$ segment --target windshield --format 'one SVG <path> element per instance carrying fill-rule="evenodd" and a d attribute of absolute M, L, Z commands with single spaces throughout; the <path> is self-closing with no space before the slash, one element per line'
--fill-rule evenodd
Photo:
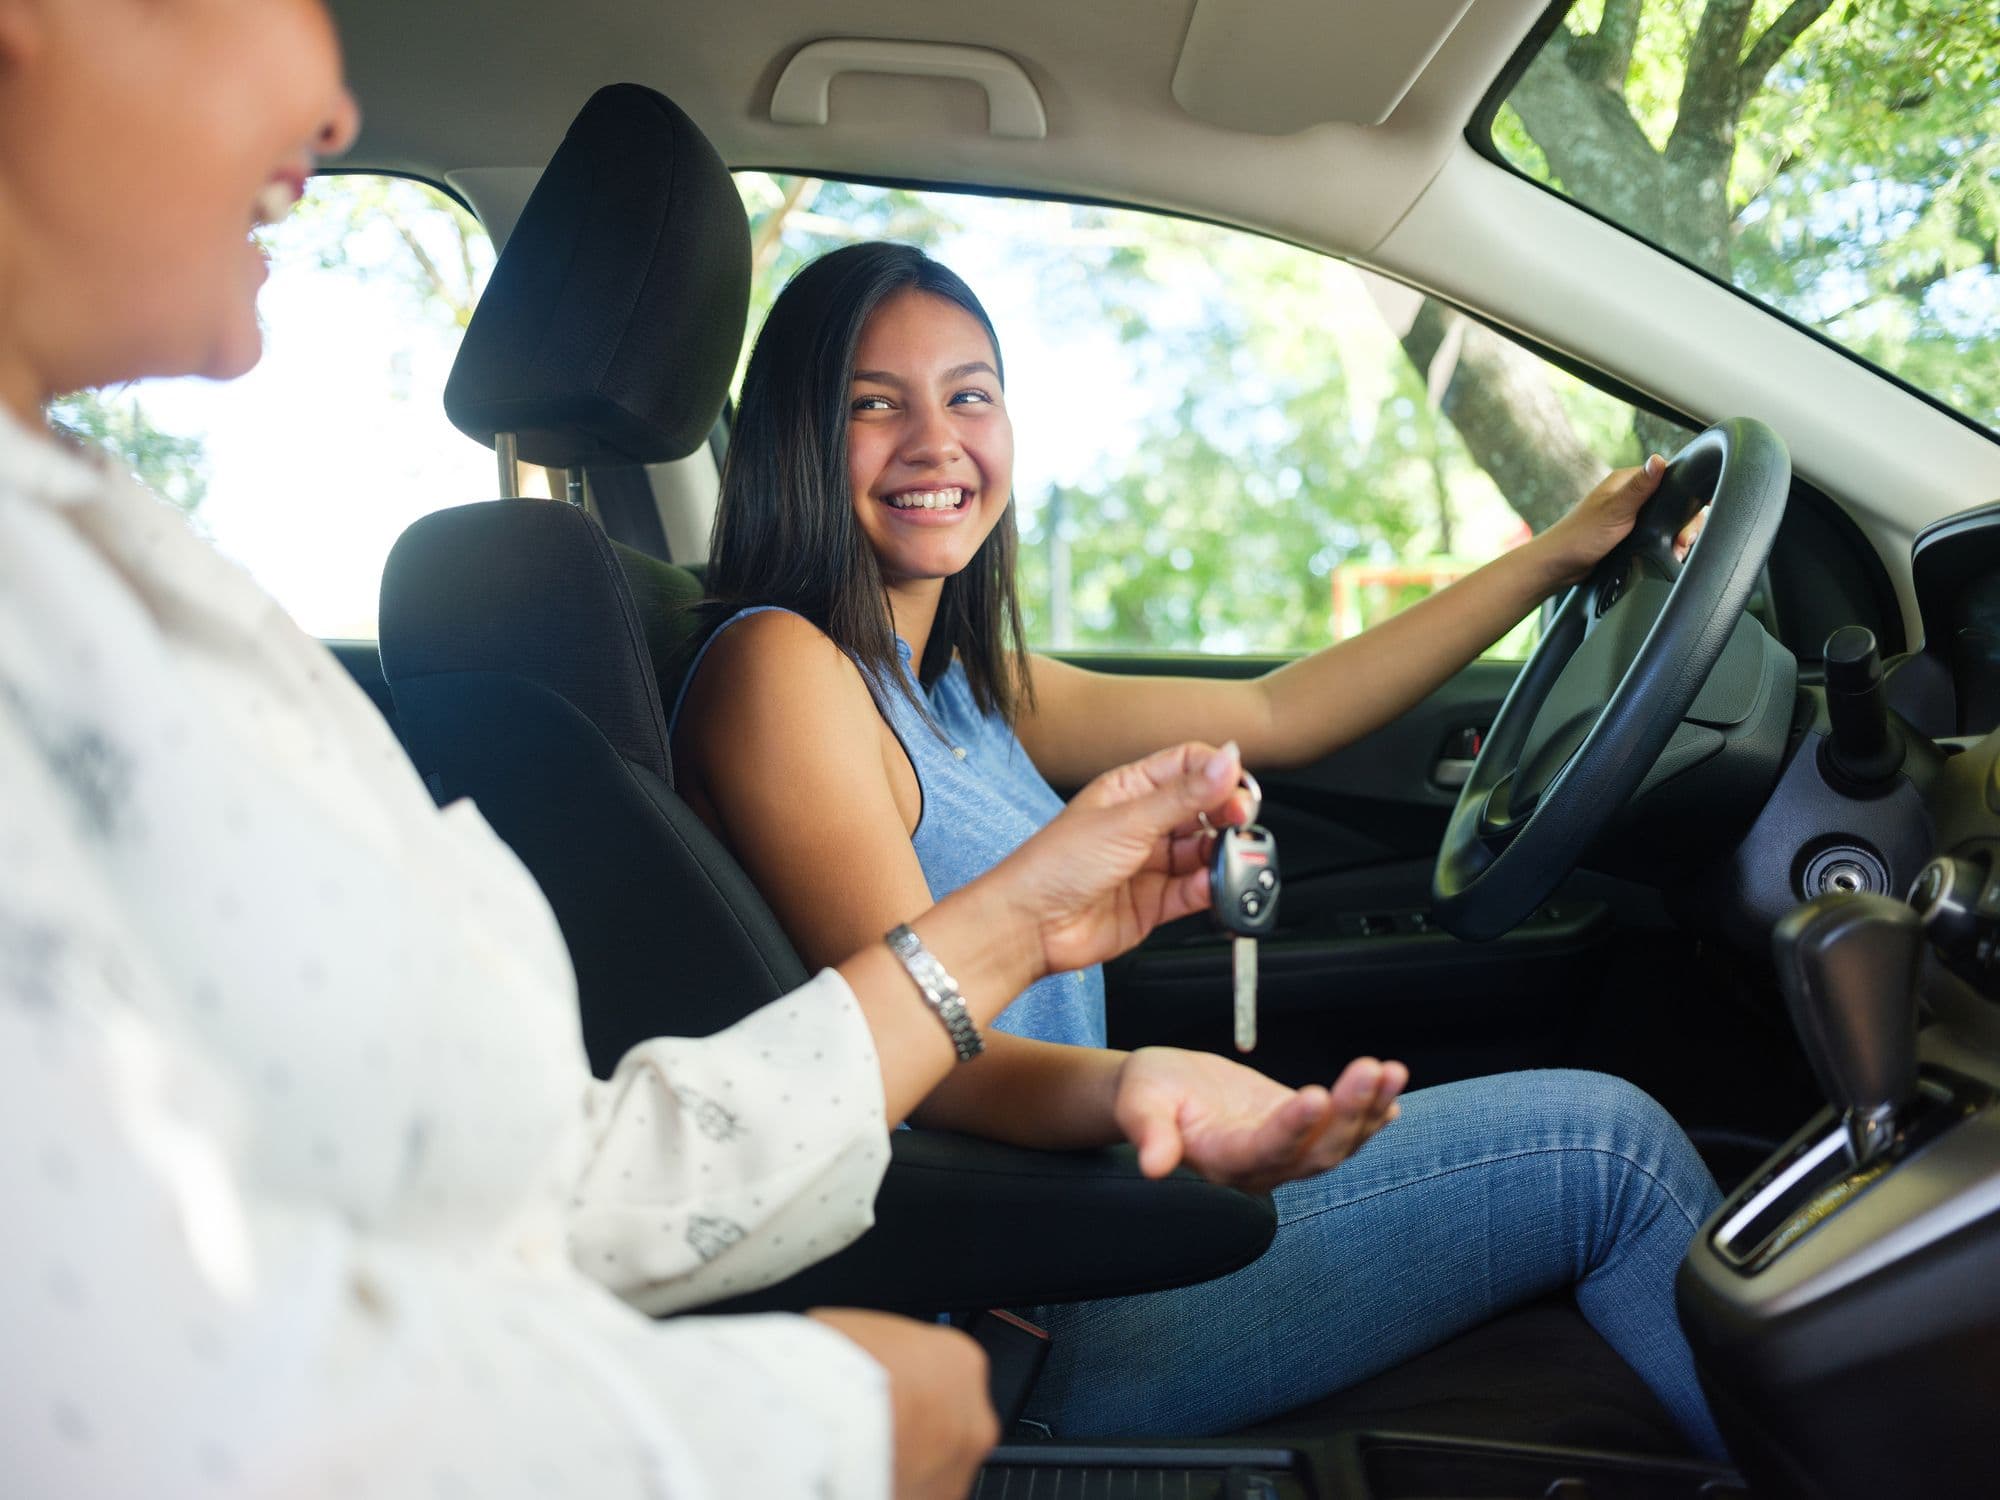
<path fill-rule="evenodd" d="M 1492 121 L 1492 143 L 1507 163 L 1787 315 L 1990 429 L 2000 428 L 2000 22 L 1991 0 L 1601 0 L 1571 6 L 1517 79 Z"/>

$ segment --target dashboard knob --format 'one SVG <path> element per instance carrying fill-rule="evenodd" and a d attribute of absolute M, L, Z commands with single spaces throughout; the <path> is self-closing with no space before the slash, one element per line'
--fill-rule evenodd
<path fill-rule="evenodd" d="M 1941 955 L 1949 960 L 1964 959 L 1975 955 L 1980 935 L 1979 899 L 1986 882 L 1986 868 L 1972 860 L 1951 856 L 1941 856 L 1930 861 L 1917 875 L 1909 893 L 1909 904 L 1916 910 L 1929 937 Z"/>

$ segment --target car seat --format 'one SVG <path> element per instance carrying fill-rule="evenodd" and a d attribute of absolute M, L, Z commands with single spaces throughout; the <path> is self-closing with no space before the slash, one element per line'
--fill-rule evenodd
<path fill-rule="evenodd" d="M 677 674 L 699 588 L 691 574 L 613 543 L 578 505 L 509 497 L 426 515 L 400 537 L 384 570 L 380 613 L 382 661 L 407 749 L 442 801 L 469 795 L 538 880 L 556 912 L 577 971 L 584 1037 L 594 1068 L 606 1075 L 632 1043 L 659 1034 L 708 1035 L 806 980 L 806 970 L 737 863 L 676 795 L 655 662 Z M 504 455 L 572 471 L 677 459 L 707 440 L 741 349 L 749 279 L 748 225 L 728 169 L 684 113 L 652 90 L 619 84 L 599 91 L 576 119 L 507 240 L 463 343 L 444 396 L 453 423 Z M 898 1131 L 871 1231 L 837 1257 L 730 1307 L 800 1307 L 829 1301 L 921 1311 L 1069 1300 L 1187 1283 L 1230 1271 L 1261 1254 L 1276 1225 L 1269 1202 L 1184 1175 L 1147 1182 L 1128 1151 L 1043 1154 L 942 1133 Z"/>

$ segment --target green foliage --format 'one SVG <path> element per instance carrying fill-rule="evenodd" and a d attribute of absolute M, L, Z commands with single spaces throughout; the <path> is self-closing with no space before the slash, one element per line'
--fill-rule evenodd
<path fill-rule="evenodd" d="M 986 204 L 968 228 L 962 199 L 842 185 L 838 224 L 821 224 L 830 184 L 793 195 L 784 179 L 749 179 L 743 187 L 760 245 L 778 246 L 752 297 L 764 309 L 793 265 L 852 237 L 896 234 L 950 258 L 956 235 L 1002 240 L 1007 273 L 1033 289 L 1034 317 L 1046 342 L 1068 327 L 1110 328 L 1125 347 L 1133 386 L 1115 404 L 1149 410 L 1130 454 L 1105 454 L 1061 492 L 1017 494 L 1023 533 L 1022 588 L 1031 639 L 1043 644 L 1161 651 L 1292 652 L 1329 641 L 1333 573 L 1345 565 L 1391 565 L 1450 551 L 1453 529 L 1482 518 L 1485 535 L 1526 534 L 1434 404 L 1352 268 L 1311 253 L 1216 226 L 1086 205 L 1040 203 Z M 1578 423 L 1629 442 L 1630 411 L 1575 386 Z"/>
<path fill-rule="evenodd" d="M 312 179 L 304 198 L 284 221 L 261 231 L 275 253 L 292 263 L 317 263 L 322 269 L 384 286 L 405 300 L 412 314 L 460 331 L 466 327 L 494 263 L 494 250 L 484 228 L 462 204 L 423 182 L 370 174 L 336 174 Z"/>
<path fill-rule="evenodd" d="M 1745 113 L 1732 189 L 1737 227 L 1730 270 L 1737 283 L 1989 426 L 2000 428 L 2000 57 L 2000 21 L 1990 2 L 1885 0 L 1848 6 L 1838 20 L 1806 35 Z"/>
<path fill-rule="evenodd" d="M 829 180 L 751 172 L 737 174 L 736 180 L 750 219 L 753 251 L 753 279 L 747 327 L 755 336 L 779 291 L 795 272 L 818 256 L 846 244 L 888 239 L 935 251 L 942 237 L 957 227 L 948 196 L 878 188 Z M 741 361 L 734 384 L 741 384 Z"/>
<path fill-rule="evenodd" d="M 207 493 L 205 446 L 200 438 L 163 431 L 150 422 L 138 398 L 128 391 L 89 391 L 61 398 L 49 406 L 50 426 L 77 442 L 100 449 L 136 476 L 141 483 L 190 515 L 198 509 Z"/>
<path fill-rule="evenodd" d="M 1523 171 L 1676 248 L 1742 288 L 1989 426 L 2000 428 L 2000 15 L 1989 0 L 1856 0 L 1799 10 L 1780 0 L 1712 0 L 1700 7 L 1670 0 L 1590 0 L 1573 8 L 1525 87 L 1544 89 L 1539 130 L 1510 104 L 1495 121 L 1494 142 Z M 1694 43 L 1704 20 L 1746 11 L 1742 49 L 1703 68 Z M 1620 78 L 1600 74 L 1613 12 L 1636 21 L 1629 67 Z M 1728 91 L 1721 121 L 1700 123 L 1693 140 L 1680 128 L 1691 101 L 1716 88 Z M 1580 106 L 1592 86 L 1610 89 L 1637 132 L 1621 134 L 1616 113 Z M 1710 214 L 1720 215 L 1715 237 L 1676 242 L 1675 231 Z M 1579 107 L 1550 108 L 1551 91 L 1567 78 Z M 1700 146 L 1716 130 L 1728 149 L 1711 168 Z M 1558 161 L 1607 164 L 1603 173 L 1556 170 Z M 1772 25 L 1820 10 L 1796 35 Z M 1625 198 L 1620 188 L 1643 183 L 1647 197 Z"/>

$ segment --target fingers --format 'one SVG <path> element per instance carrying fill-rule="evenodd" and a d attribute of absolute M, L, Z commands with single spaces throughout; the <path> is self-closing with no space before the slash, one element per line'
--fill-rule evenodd
<path fill-rule="evenodd" d="M 1684 562 L 1705 526 L 1708 515 L 1708 507 L 1705 503 L 1687 523 L 1677 536 L 1674 545 L 1675 557 Z"/>
<path fill-rule="evenodd" d="M 1184 1143 L 1176 1117 L 1176 1108 L 1141 1104 L 1138 1120 L 1128 1123 L 1128 1132 L 1136 1145 L 1141 1172 L 1149 1179 L 1161 1178 L 1176 1170 L 1184 1157 Z"/>
<path fill-rule="evenodd" d="M 1659 454 L 1652 454 L 1641 465 L 1613 472 L 1602 488 L 1609 491 L 1621 511 L 1636 514 L 1641 505 L 1655 493 L 1666 470 L 1665 460 Z"/>
<path fill-rule="evenodd" d="M 1331 1169 L 1349 1157 L 1400 1113 L 1396 1100 L 1408 1082 L 1408 1070 L 1402 1063 L 1365 1057 L 1352 1060 L 1327 1094 L 1328 1106 L 1320 1128 L 1305 1145 L 1288 1176 L 1303 1176 Z"/>
<path fill-rule="evenodd" d="M 1243 771 L 1240 750 L 1233 740 L 1218 748 L 1192 741 L 1170 746 L 1098 776 L 1072 799 L 1071 806 L 1080 809 L 1122 809 L 1153 825 L 1149 832 L 1166 835 L 1177 849 L 1183 841 L 1207 833 L 1196 814 L 1204 815 L 1212 827 L 1247 822 L 1253 810 L 1248 792 L 1241 786 Z M 1160 827 L 1163 816 L 1172 820 Z"/>
<path fill-rule="evenodd" d="M 1191 799 L 1190 808 L 1207 806 L 1224 794 L 1240 773 L 1240 758 L 1233 740 L 1218 749 L 1197 741 L 1186 741 L 1159 750 L 1100 775 L 1073 799 L 1079 804 L 1113 806 L 1138 800 L 1150 794 L 1184 789 Z"/>
<path fill-rule="evenodd" d="M 1295 1091 L 1262 1120 L 1243 1143 L 1231 1176 L 1242 1186 L 1261 1191 L 1309 1173 L 1317 1169 L 1301 1165 L 1311 1159 L 1314 1143 L 1322 1138 L 1336 1115 L 1337 1107 L 1329 1091 L 1314 1084 Z"/>
<path fill-rule="evenodd" d="M 1168 878 L 1162 890 L 1159 912 L 1152 925 L 1173 921 L 1209 908 L 1212 898 L 1205 863 L 1191 869 L 1179 869 Z"/>
<path fill-rule="evenodd" d="M 1242 768 L 1240 752 L 1233 740 L 1216 749 L 1196 742 L 1171 747 L 1124 768 L 1142 788 L 1126 802 L 1132 816 L 1144 819 L 1152 836 L 1166 835 L 1176 868 L 1192 854 L 1194 839 L 1207 833 L 1196 814 L 1204 815 L 1213 827 L 1247 821 L 1251 809 L 1247 795 L 1241 788 Z"/>

